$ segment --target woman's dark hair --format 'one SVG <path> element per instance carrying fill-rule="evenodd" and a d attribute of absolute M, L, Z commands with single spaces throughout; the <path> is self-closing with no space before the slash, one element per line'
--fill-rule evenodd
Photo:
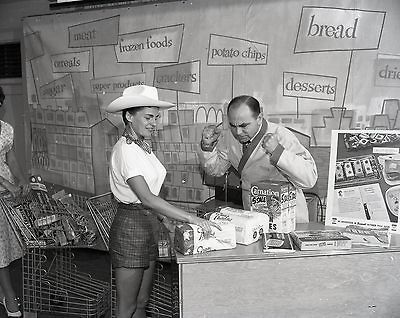
<path fill-rule="evenodd" d="M 129 124 L 128 123 L 128 120 L 126 118 L 126 113 L 128 112 L 132 115 L 133 115 L 137 112 L 144 108 L 146 106 L 141 106 L 139 107 L 133 107 L 125 109 L 122 112 L 122 118 L 125 125 Z"/>
<path fill-rule="evenodd" d="M 258 100 L 251 96 L 247 95 L 241 95 L 232 99 L 229 104 L 227 108 L 227 112 L 229 113 L 230 108 L 233 107 L 243 104 L 246 104 L 252 111 L 255 116 L 255 117 L 259 115 L 261 111 L 260 105 L 258 101 Z"/>
<path fill-rule="evenodd" d="M 5 97 L 2 87 L 0 85 L 0 106 L 3 104 Z"/>

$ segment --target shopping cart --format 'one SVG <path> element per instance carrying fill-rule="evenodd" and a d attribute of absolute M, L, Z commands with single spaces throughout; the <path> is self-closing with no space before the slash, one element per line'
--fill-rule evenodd
<path fill-rule="evenodd" d="M 37 317 L 38 313 L 46 313 L 53 314 L 58 317 L 74 317 L 97 318 L 103 317 L 110 307 L 110 297 L 111 291 L 110 284 L 101 280 L 93 278 L 90 274 L 80 272 L 74 262 L 74 254 L 71 248 L 56 249 L 30 248 L 23 258 L 23 280 L 24 318 Z"/>
<path fill-rule="evenodd" d="M 111 225 L 114 217 L 117 210 L 117 204 L 113 197 L 112 192 L 107 193 L 103 194 L 89 198 L 86 202 L 86 204 L 96 225 L 97 228 L 106 250 L 108 250 L 109 246 L 109 234 Z"/>

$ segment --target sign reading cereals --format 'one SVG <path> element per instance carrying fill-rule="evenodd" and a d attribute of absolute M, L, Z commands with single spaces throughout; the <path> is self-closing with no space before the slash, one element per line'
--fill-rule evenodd
<path fill-rule="evenodd" d="M 89 68 L 89 58 L 90 54 L 89 51 L 82 51 L 84 52 L 79 52 L 59 54 L 51 56 L 51 60 L 53 73 L 63 73 L 84 72 L 88 72 Z"/>

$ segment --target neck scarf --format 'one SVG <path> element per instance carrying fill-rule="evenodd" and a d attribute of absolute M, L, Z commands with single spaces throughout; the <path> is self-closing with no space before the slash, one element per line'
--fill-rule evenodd
<path fill-rule="evenodd" d="M 147 153 L 151 154 L 152 149 L 150 144 L 143 139 L 145 138 L 139 138 L 139 137 L 132 128 L 130 124 L 126 125 L 125 129 L 122 135 L 122 136 L 126 138 L 126 142 L 127 144 L 131 144 L 133 142 L 137 145 L 143 150 Z"/>

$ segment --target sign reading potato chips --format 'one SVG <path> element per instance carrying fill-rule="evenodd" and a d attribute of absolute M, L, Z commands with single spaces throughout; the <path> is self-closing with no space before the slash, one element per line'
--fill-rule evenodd
<path fill-rule="evenodd" d="M 267 64 L 268 50 L 268 44 L 237 38 L 219 35 L 211 34 L 209 44 L 208 65 L 263 65 Z"/>

